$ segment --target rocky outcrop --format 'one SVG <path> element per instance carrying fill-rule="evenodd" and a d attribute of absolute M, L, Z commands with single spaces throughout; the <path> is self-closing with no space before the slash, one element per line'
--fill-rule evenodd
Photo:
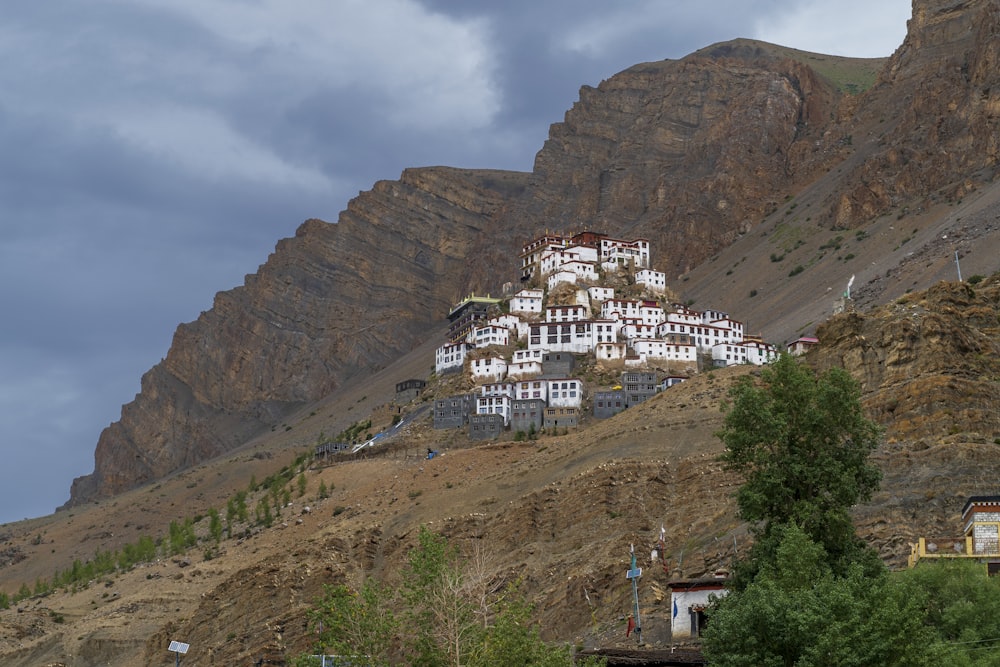
<path fill-rule="evenodd" d="M 661 267 L 673 276 L 688 270 L 751 228 L 782 201 L 842 158 L 844 147 L 839 137 L 825 131 L 843 96 L 834 84 L 804 63 L 789 56 L 796 52 L 753 41 L 740 40 L 707 48 L 678 61 L 648 63 L 629 68 L 594 88 L 585 87 L 563 122 L 555 125 L 535 162 L 536 185 L 531 199 L 523 202 L 523 214 L 551 228 L 556 222 L 565 227 L 582 226 L 651 238 Z"/>
<path fill-rule="evenodd" d="M 436 169 L 406 170 L 399 181 L 379 183 L 352 201 L 336 225 L 317 220 L 306 221 L 292 238 L 281 241 L 267 262 L 240 287 L 217 295 L 212 309 L 177 329 L 167 358 L 144 375 L 140 394 L 122 410 L 121 419 L 104 430 L 96 447 L 94 473 L 74 481 L 69 504 L 109 496 L 237 447 L 253 435 L 280 422 L 288 411 L 327 394 L 348 380 L 384 366 L 419 343 L 467 288 L 474 289 L 491 283 L 490 256 L 481 262 L 470 261 L 480 249 L 505 236 L 498 223 L 506 202 L 523 190 L 527 177 L 522 173 Z"/>
<path fill-rule="evenodd" d="M 820 367 L 844 367 L 862 383 L 865 405 L 871 416 L 886 425 L 888 440 L 940 442 L 960 433 L 962 439 L 991 443 L 1000 433 L 1000 275 L 979 284 L 941 283 L 922 293 L 910 295 L 866 314 L 848 313 L 836 316 L 818 328 L 821 345 L 814 358 Z"/>
<path fill-rule="evenodd" d="M 471 291 L 493 291 L 516 275 L 518 246 L 537 232 L 589 229 L 652 240 L 657 268 L 677 277 L 742 236 L 805 187 L 820 192 L 807 224 L 853 227 L 903 204 L 959 196 L 992 176 L 998 148 L 1000 10 L 991 0 L 916 0 L 909 35 L 866 93 L 862 75 L 879 63 L 808 54 L 744 39 L 712 46 L 680 60 L 640 64 L 582 92 L 562 123 L 554 124 L 530 174 L 438 168 L 406 170 L 398 181 L 382 181 L 352 201 L 335 225 L 312 219 L 301 226 L 242 287 L 218 294 L 212 309 L 177 330 L 167 358 L 144 375 L 141 391 L 97 442 L 94 472 L 73 482 L 70 504 L 114 494 L 239 446 L 255 434 L 280 423 L 283 415 L 381 367 L 422 341 L 454 302 Z"/>
<path fill-rule="evenodd" d="M 841 227 L 859 227 L 881 214 L 906 207 L 916 208 L 937 201 L 957 201 L 984 181 L 993 180 L 1000 144 L 1000 9 L 992 0 L 917 0 L 904 42 L 892 57 L 876 85 L 858 102 L 857 113 L 846 121 L 855 127 L 853 140 L 862 163 L 847 172 L 845 181 L 833 204 L 833 223 Z"/>

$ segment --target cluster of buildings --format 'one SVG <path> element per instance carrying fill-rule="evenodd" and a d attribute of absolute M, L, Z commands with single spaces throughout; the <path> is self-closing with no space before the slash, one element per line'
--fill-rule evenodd
<path fill-rule="evenodd" d="M 606 365 L 623 367 L 622 382 L 612 390 L 595 392 L 591 398 L 594 417 L 608 417 L 683 379 L 679 376 L 660 377 L 646 369 L 653 365 L 696 371 L 700 357 L 711 360 L 711 365 L 766 364 L 777 357 L 777 349 L 758 337 L 746 335 L 744 324 L 717 310 L 696 311 L 682 304 L 666 305 L 661 301 L 667 290 L 665 273 L 651 269 L 650 243 L 644 239 L 624 240 L 591 231 L 568 236 L 546 234 L 524 245 L 521 254 L 521 280 L 533 284 L 503 298 L 470 296 L 454 306 L 449 315 L 448 341 L 435 351 L 435 373 L 467 372 L 480 389 L 476 393 L 439 400 L 435 406 L 435 428 L 468 427 L 471 438 L 492 438 L 508 427 L 513 431 L 576 426 L 584 403 L 583 381 L 572 376 L 574 357 L 587 355 Z M 612 274 L 628 276 L 644 297 L 627 298 L 605 284 L 604 278 Z M 559 288 L 559 303 L 550 303 L 546 296 Z"/>

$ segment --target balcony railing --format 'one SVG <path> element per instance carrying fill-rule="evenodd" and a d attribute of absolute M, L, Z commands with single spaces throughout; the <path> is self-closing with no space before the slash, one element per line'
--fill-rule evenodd
<path fill-rule="evenodd" d="M 976 542 L 971 535 L 960 538 L 918 538 L 918 542 L 911 545 L 911 553 L 908 560 L 909 567 L 913 567 L 917 561 L 923 558 L 1000 558 L 1000 541 L 996 538 L 981 538 Z"/>

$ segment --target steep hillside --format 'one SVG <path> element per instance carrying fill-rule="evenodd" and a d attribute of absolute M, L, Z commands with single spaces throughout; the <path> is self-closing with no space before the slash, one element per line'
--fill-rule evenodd
<path fill-rule="evenodd" d="M 821 286 L 839 291 L 851 273 L 866 273 L 856 289 L 887 278 L 911 256 L 898 247 L 920 235 L 926 245 L 959 222 L 941 227 L 950 207 L 981 194 L 992 181 L 997 152 L 996 104 L 999 13 L 994 3 L 919 0 L 905 42 L 872 80 L 879 61 L 834 58 L 743 40 L 706 48 L 681 60 L 637 65 L 582 93 L 579 101 L 551 131 L 531 174 L 443 169 L 408 170 L 398 182 L 382 182 L 353 201 L 335 226 L 310 220 L 238 289 L 219 294 L 215 306 L 195 322 L 179 328 L 167 358 L 145 376 L 140 394 L 102 435 L 96 450 L 94 473 L 75 481 L 69 505 L 112 495 L 228 450 L 276 423 L 299 404 L 319 398 L 357 374 L 384 365 L 425 338 L 427 326 L 440 319 L 450 303 L 470 291 L 493 291 L 515 275 L 518 245 L 541 229 L 596 229 L 652 239 L 659 268 L 679 277 L 674 291 L 735 312 L 754 291 L 752 322 L 777 341 L 814 326 L 825 312 L 799 298 L 805 277 L 789 280 L 792 268 L 826 264 Z M 860 230 L 870 239 L 866 252 L 836 252 Z M 716 280 L 707 263 L 727 247 L 726 280 Z M 976 248 L 996 242 L 995 225 L 976 231 Z M 910 266 L 911 288 L 931 284 L 927 276 Z M 869 291 L 870 303 L 883 303 L 891 292 Z M 766 256 L 790 260 L 778 267 L 761 260 Z M 726 284 L 735 281 L 743 288 L 734 293 Z"/>
<path fill-rule="evenodd" d="M 282 241 L 266 264 L 240 288 L 219 294 L 213 307 L 193 323 L 180 326 L 166 359 L 145 375 L 140 393 L 97 443 L 94 473 L 75 481 L 68 505 L 110 496 L 231 449 L 274 424 L 303 402 L 318 399 L 358 373 L 384 365 L 425 338 L 426 327 L 443 317 L 451 303 L 470 291 L 490 291 L 515 278 L 519 245 L 542 229 L 591 228 L 649 236 L 654 242 L 658 266 L 673 274 L 690 268 L 752 227 L 787 195 L 828 169 L 844 152 L 843 142 L 822 129 L 844 96 L 835 84 L 774 46 L 740 43 L 734 47 L 631 68 L 593 89 L 586 88 L 564 122 L 554 126 L 531 175 L 437 168 L 408 170 L 398 182 L 381 182 L 352 201 L 335 226 L 315 220 L 303 224 L 295 238 Z"/>
<path fill-rule="evenodd" d="M 433 327 L 461 294 L 462 285 L 487 283 L 491 257 L 487 253 L 482 264 L 467 261 L 493 234 L 506 202 L 524 188 L 525 174 L 436 168 L 406 171 L 399 182 L 381 182 L 352 201 L 335 226 L 315 219 L 302 224 L 294 238 L 281 241 L 267 262 L 239 288 L 218 294 L 212 309 L 203 313 L 197 321 L 179 326 L 166 359 L 143 376 L 141 392 L 122 411 L 122 418 L 102 432 L 96 449 L 94 473 L 74 480 L 69 506 L 92 499 L 105 498 L 231 450 L 282 421 L 291 411 L 387 364 L 427 339 Z"/>
<path fill-rule="evenodd" d="M 530 174 L 433 168 L 411 170 L 354 198 L 336 224 L 308 220 L 240 288 L 219 294 L 212 309 L 178 329 L 167 357 L 144 376 L 141 391 L 97 442 L 94 472 L 75 481 L 65 512 L 0 528 L 0 590 L 13 592 L 100 550 L 117 549 L 145 534 L 165 535 L 169 522 L 219 509 L 253 478 L 265 479 L 326 434 L 339 432 L 391 398 L 396 380 L 427 375 L 449 306 L 469 292 L 494 291 L 517 275 L 516 250 L 540 230 L 597 230 L 652 240 L 655 267 L 668 272 L 671 288 L 683 301 L 729 311 L 775 344 L 815 332 L 822 342 L 809 361 L 819 368 L 842 364 L 862 382 L 866 409 L 888 429 L 877 458 L 886 475 L 881 492 L 855 514 L 860 531 L 892 565 L 901 565 L 915 536 L 957 534 L 960 505 L 969 494 L 998 493 L 1000 282 L 1000 184 L 996 180 L 1000 10 L 993 0 L 915 0 L 908 36 L 884 63 L 834 58 L 743 40 L 709 47 L 680 60 L 637 65 L 589 89 L 552 131 Z M 0 615 L 0 662 L 7 665 L 169 664 L 163 648 L 171 637 L 191 642 L 197 664 L 231 664 L 296 653 L 311 643 L 303 611 L 323 584 L 375 575 L 392 582 L 420 524 L 431 524 L 465 547 L 488 544 L 493 571 L 503 579 L 521 573 L 550 637 L 590 644 L 616 642 L 629 593 L 622 576 L 629 542 L 647 547 L 665 525 L 673 574 L 698 575 L 746 547 L 746 529 L 735 520 L 730 493 L 737 482 L 715 463 L 721 404 L 733 379 L 752 370 L 737 368 L 703 374 L 622 415 L 563 436 L 472 447 L 462 436 L 415 425 L 383 455 L 307 472 L 309 492 L 277 526 L 226 541 L 210 561 L 198 550 L 69 591 L 31 599 Z M 665 642 L 667 573 L 651 568 L 644 582 L 645 639 Z M 991 277 L 975 285 L 952 282 L 959 271 Z M 335 490 L 328 500 L 315 499 L 320 481 Z M 430 446 L 445 454 L 428 462 L 421 454 Z M 850 301 L 840 298 L 853 275 Z"/>
<path fill-rule="evenodd" d="M 624 644 L 621 619 L 632 594 L 624 578 L 630 543 L 645 555 L 664 526 L 670 572 L 646 562 L 640 591 L 645 639 L 652 647 L 668 645 L 666 582 L 676 576 L 698 576 L 726 563 L 747 545 L 746 528 L 737 521 L 731 495 L 738 480 L 722 471 L 716 460 L 722 403 L 735 379 L 756 370 L 737 366 L 703 374 L 609 420 L 589 424 L 577 432 L 521 443 L 510 441 L 473 446 L 426 427 L 416 428 L 381 455 L 309 471 L 307 495 L 295 501 L 275 526 L 224 541 L 209 561 L 200 547 L 117 576 L 104 576 L 79 590 L 29 599 L 0 614 L 0 660 L 6 665 L 170 664 L 164 648 L 171 637 L 189 641 L 196 664 L 231 664 L 294 655 L 309 648 L 312 639 L 304 612 L 326 582 L 358 583 L 367 575 L 393 583 L 421 524 L 442 532 L 466 551 L 482 550 L 490 573 L 501 579 L 520 578 L 537 606 L 547 636 L 590 646 Z M 868 312 L 841 314 L 819 328 L 821 344 L 806 360 L 817 367 L 843 365 L 862 381 L 865 409 L 886 427 L 886 441 L 875 455 L 885 479 L 874 500 L 854 510 L 859 531 L 892 567 L 901 567 L 917 536 L 949 537 L 961 533 L 960 510 L 967 495 L 993 493 L 1000 474 L 1000 394 L 996 389 L 1000 371 L 1000 275 L 975 285 L 943 283 Z M 315 438 L 377 399 L 370 392 L 391 392 L 389 368 L 366 388 L 305 409 L 283 429 L 259 439 L 251 449 L 205 464 L 149 487 L 43 519 L 5 526 L 5 546 L 27 557 L 2 569 L 9 590 L 98 549 L 111 548 L 169 520 L 219 507 L 254 474 L 263 480 Z M 427 363 L 428 348 L 399 373 Z M 328 499 L 314 498 L 321 481 L 333 491 Z M 422 454 L 430 446 L 442 455 L 428 461 Z"/>

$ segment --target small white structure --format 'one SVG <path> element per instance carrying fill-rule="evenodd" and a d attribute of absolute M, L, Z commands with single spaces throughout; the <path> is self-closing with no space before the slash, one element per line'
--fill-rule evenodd
<path fill-rule="evenodd" d="M 640 239 L 630 241 L 610 238 L 601 238 L 599 252 L 602 265 L 611 265 L 617 267 L 623 267 L 630 266 L 635 269 L 646 268 L 650 267 L 650 245 L 648 240 Z"/>
<path fill-rule="evenodd" d="M 576 261 L 571 261 L 563 264 L 560 268 L 561 271 L 570 271 L 576 274 L 579 279 L 590 282 L 597 281 L 598 276 L 596 263 L 592 262 Z"/>
<path fill-rule="evenodd" d="M 485 384 L 480 387 L 480 396 L 485 397 L 506 396 L 513 396 L 514 390 L 514 383 L 495 382 Z"/>
<path fill-rule="evenodd" d="M 510 421 L 512 410 L 512 396 L 505 394 L 503 395 L 479 396 L 476 400 L 476 414 L 489 414 L 494 413 L 502 415 L 504 419 L 504 425 L 508 426 Z"/>
<path fill-rule="evenodd" d="M 526 321 L 521 319 L 518 315 L 509 313 L 494 317 L 488 320 L 486 324 L 502 327 L 510 331 L 515 339 L 522 338 L 527 335 L 528 325 Z"/>
<path fill-rule="evenodd" d="M 546 282 L 547 287 L 550 291 L 561 284 L 576 284 L 578 276 L 575 272 L 566 270 L 558 270 L 547 277 Z"/>
<path fill-rule="evenodd" d="M 569 407 L 578 408 L 582 406 L 583 390 L 583 382 L 579 379 L 567 378 L 544 379 L 548 386 L 548 407 Z"/>
<path fill-rule="evenodd" d="M 514 390 L 513 394 L 515 400 L 525 400 L 536 399 L 544 401 L 548 400 L 548 382 L 542 379 L 534 379 L 514 383 Z"/>
<path fill-rule="evenodd" d="M 750 338 L 739 344 L 746 349 L 746 358 L 748 363 L 756 365 L 763 365 L 771 363 L 778 358 L 778 351 L 776 347 L 759 339 L 754 338 Z"/>
<path fill-rule="evenodd" d="M 746 349 L 741 345 L 737 343 L 724 343 L 713 346 L 712 351 L 712 356 L 713 366 L 722 367 L 747 363 L 746 356 Z"/>
<path fill-rule="evenodd" d="M 601 318 L 608 319 L 622 320 L 632 318 L 641 318 L 641 312 L 642 302 L 637 300 L 617 299 L 610 299 L 602 303 L 601 310 Z"/>
<path fill-rule="evenodd" d="M 615 293 L 613 288 L 598 286 L 592 286 L 587 289 L 589 298 L 594 301 L 601 302 L 614 298 Z"/>
<path fill-rule="evenodd" d="M 448 343 L 436 349 L 435 356 L 435 372 L 439 375 L 449 372 L 460 371 L 463 367 L 468 353 L 473 347 L 464 341 L 459 343 Z"/>
<path fill-rule="evenodd" d="M 643 301 L 640 306 L 639 311 L 639 315 L 644 324 L 653 325 L 658 325 L 665 321 L 665 312 L 656 301 Z"/>
<path fill-rule="evenodd" d="M 521 379 L 542 374 L 543 368 L 542 363 L 545 349 L 527 349 L 514 351 L 512 359 L 508 366 L 508 377 L 512 379 Z"/>
<path fill-rule="evenodd" d="M 543 308 L 544 291 L 540 289 L 523 289 L 511 296 L 510 303 L 510 312 L 541 313 Z"/>
<path fill-rule="evenodd" d="M 510 344 L 510 330 L 505 327 L 494 325 L 488 325 L 481 327 L 477 327 L 469 334 L 470 342 L 477 348 L 482 348 L 490 346 L 506 346 Z"/>
<path fill-rule="evenodd" d="M 661 391 L 665 390 L 677 384 L 679 384 L 687 380 L 688 378 L 684 376 L 680 376 L 668 375 L 662 379 L 659 386 Z"/>
<path fill-rule="evenodd" d="M 613 343 L 617 342 L 622 323 L 614 320 L 592 320 L 593 342 L 595 348 L 598 344 L 605 343 Z"/>
<path fill-rule="evenodd" d="M 657 326 L 652 324 L 646 324 L 639 318 L 632 318 L 623 320 L 621 331 L 621 335 L 632 345 L 636 340 L 657 338 Z"/>
<path fill-rule="evenodd" d="M 499 382 L 505 378 L 507 374 L 507 362 L 504 358 L 496 356 L 473 359 L 470 363 L 470 371 L 474 380 L 486 380 L 494 382 Z"/>
<path fill-rule="evenodd" d="M 800 337 L 787 346 L 787 352 L 794 356 L 799 356 L 804 354 L 814 347 L 819 344 L 818 338 L 812 337 Z"/>
<path fill-rule="evenodd" d="M 581 263 L 590 264 L 596 279 L 596 270 L 594 266 L 598 260 L 596 248 L 579 246 L 571 246 L 564 249 L 558 249 L 550 250 L 542 254 L 540 262 L 541 275 L 545 276 L 562 269 L 571 263 Z"/>
<path fill-rule="evenodd" d="M 588 321 L 568 323 L 532 323 L 529 330 L 528 345 L 528 350 L 543 349 L 549 352 L 567 352 L 575 354 L 586 354 L 591 352 L 593 348 L 593 323 Z"/>
<path fill-rule="evenodd" d="M 627 354 L 627 344 L 623 342 L 621 343 L 598 343 L 595 347 L 595 358 L 599 361 L 611 362 L 624 360 Z"/>
<path fill-rule="evenodd" d="M 658 339 L 638 339 L 633 342 L 633 349 L 643 362 L 663 360 L 668 361 L 676 361 L 693 363 L 697 361 L 697 346 L 673 343 Z"/>
<path fill-rule="evenodd" d="M 685 639 L 699 637 L 705 625 L 705 612 L 712 602 L 712 598 L 725 596 L 728 592 L 725 587 L 726 577 L 725 573 L 718 573 L 715 578 L 674 581 L 668 582 L 671 592 L 671 640 Z"/>
<path fill-rule="evenodd" d="M 656 271 L 649 269 L 643 269 L 635 273 L 635 279 L 637 284 L 643 285 L 649 290 L 653 292 L 662 293 L 666 292 L 666 274 L 662 272 Z"/>
<path fill-rule="evenodd" d="M 545 322 L 576 322 L 589 319 L 590 313 L 588 307 L 583 305 L 562 305 L 558 306 L 550 306 L 545 309 Z"/>

